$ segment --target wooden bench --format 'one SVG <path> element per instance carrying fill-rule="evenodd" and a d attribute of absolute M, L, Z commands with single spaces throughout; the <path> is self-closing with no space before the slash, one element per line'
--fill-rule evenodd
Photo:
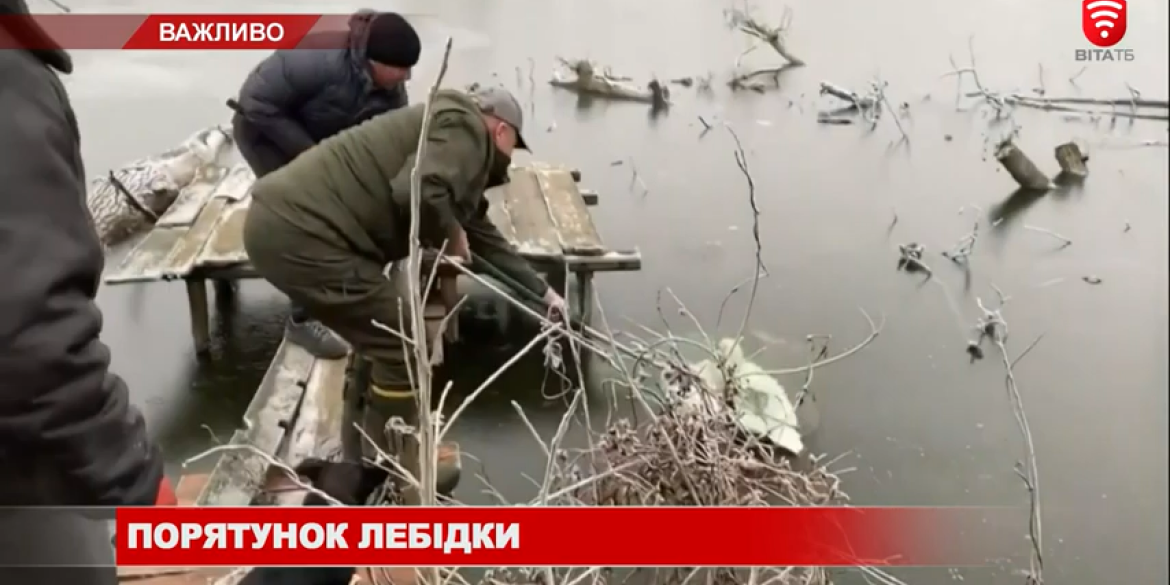
<path fill-rule="evenodd" d="M 217 283 L 217 293 L 229 291 L 232 281 L 258 277 L 249 262 L 242 243 L 242 230 L 251 199 L 249 192 L 255 177 L 245 165 L 233 168 L 217 184 L 199 184 L 185 190 L 152 229 L 104 279 L 107 284 L 183 280 L 187 287 L 192 334 L 197 353 L 206 353 L 210 342 L 207 280 Z M 592 277 L 595 272 L 640 270 L 641 258 L 638 250 L 611 250 L 604 245 L 587 207 L 597 203 L 597 194 L 578 189 L 579 173 L 565 167 L 536 162 L 510 169 L 510 183 L 487 191 L 490 218 L 523 256 L 535 266 L 563 296 L 568 288 L 569 273 L 576 275 L 578 305 L 586 310 L 580 319 L 587 321 L 594 302 Z"/>

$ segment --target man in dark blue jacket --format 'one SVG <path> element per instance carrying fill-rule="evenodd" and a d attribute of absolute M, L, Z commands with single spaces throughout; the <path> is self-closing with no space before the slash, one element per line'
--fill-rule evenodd
<path fill-rule="evenodd" d="M 234 135 L 241 153 L 257 176 L 261 177 L 284 165 L 321 141 L 377 115 L 407 105 L 408 99 L 404 84 L 421 53 L 421 43 L 416 31 L 400 14 L 362 10 L 350 17 L 348 32 L 318 33 L 310 36 L 298 49 L 277 51 L 259 64 L 243 83 L 238 100 L 229 102 L 237 114 L 233 117 Z M 294 304 L 286 330 L 287 338 L 319 358 L 338 359 L 346 355 L 348 348 L 340 338 L 319 323 L 308 318 L 302 309 Z"/>
<path fill-rule="evenodd" d="M 156 444 L 148 437 L 142 413 L 132 405 L 126 383 L 109 371 L 110 351 L 99 339 L 103 319 L 94 301 L 104 261 L 98 237 L 86 207 L 86 185 L 79 147 L 79 129 L 66 91 L 58 75 L 72 71 L 71 58 L 30 18 L 23 0 L 0 0 L 0 272 L 6 279 L 0 287 L 0 584 L 115 585 L 117 581 L 109 532 L 103 521 L 58 507 L 174 504 L 174 494 L 163 473 L 163 462 Z"/>

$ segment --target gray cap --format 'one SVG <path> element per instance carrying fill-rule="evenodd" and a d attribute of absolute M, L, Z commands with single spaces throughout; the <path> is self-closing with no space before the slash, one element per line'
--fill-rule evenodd
<path fill-rule="evenodd" d="M 476 103 L 483 113 L 491 115 L 507 123 L 513 127 L 517 135 L 517 147 L 526 150 L 530 150 L 522 134 L 523 126 L 523 115 L 521 105 L 511 92 L 501 87 L 479 87 L 470 92 L 470 96 Z"/>

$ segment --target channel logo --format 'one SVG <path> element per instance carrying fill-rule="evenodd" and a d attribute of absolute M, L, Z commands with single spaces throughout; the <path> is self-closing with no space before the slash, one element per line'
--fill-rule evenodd
<path fill-rule="evenodd" d="M 1087 40 L 1095 46 L 1104 48 L 1111 47 L 1120 42 L 1126 33 L 1127 25 L 1127 0 L 1082 0 L 1082 27 L 1083 33 Z"/>

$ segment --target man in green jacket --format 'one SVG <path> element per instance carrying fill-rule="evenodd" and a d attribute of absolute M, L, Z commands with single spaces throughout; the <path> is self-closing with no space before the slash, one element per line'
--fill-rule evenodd
<path fill-rule="evenodd" d="M 387 264 L 407 258 L 410 217 L 410 177 L 425 115 L 422 103 L 380 115 L 321 142 L 285 166 L 259 179 L 253 187 L 253 201 L 245 226 L 244 241 L 249 257 L 259 274 L 372 361 L 370 396 L 366 396 L 366 429 L 382 429 L 391 416 L 402 416 L 409 425 L 415 421 L 415 401 L 406 366 L 408 355 L 400 338 L 372 324 L 373 320 L 405 333 L 410 327 L 400 319 L 408 305 L 398 288 L 382 274 Z M 426 155 L 421 166 L 420 242 L 436 250 L 446 241 L 446 255 L 468 260 L 472 251 L 536 293 L 553 309 L 564 311 L 564 301 L 513 248 L 488 218 L 484 190 L 506 182 L 513 148 L 528 149 L 522 136 L 522 109 L 511 93 L 499 88 L 485 88 L 473 93 L 441 90 L 434 101 Z M 398 437 L 379 446 L 393 451 Z M 370 435 L 381 444 L 386 438 L 380 431 Z"/>

